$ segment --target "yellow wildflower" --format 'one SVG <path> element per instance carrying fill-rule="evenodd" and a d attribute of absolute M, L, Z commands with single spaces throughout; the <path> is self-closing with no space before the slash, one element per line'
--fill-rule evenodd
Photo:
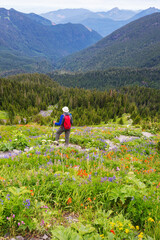
<path fill-rule="evenodd" d="M 142 239 L 143 237 L 143 232 L 141 232 L 138 236 L 139 239 Z"/>
<path fill-rule="evenodd" d="M 122 227 L 124 225 L 121 223 L 119 223 L 119 226 Z"/>
<path fill-rule="evenodd" d="M 135 229 L 135 228 L 132 224 L 131 229 Z"/>
<path fill-rule="evenodd" d="M 150 222 L 154 222 L 154 218 L 153 220 L 150 216 L 150 218 L 148 218 L 149 223 Z"/>
<path fill-rule="evenodd" d="M 104 238 L 104 234 L 100 235 L 101 238 L 103 239 Z"/>
<path fill-rule="evenodd" d="M 113 228 L 116 224 L 114 222 L 110 222 L 110 223 L 112 226 Z"/>
<path fill-rule="evenodd" d="M 49 228 L 51 227 L 51 224 L 46 224 L 46 227 Z"/>
<path fill-rule="evenodd" d="M 136 230 L 139 230 L 139 226 L 136 226 Z"/>
<path fill-rule="evenodd" d="M 129 233 L 129 229 L 125 229 L 125 232 L 128 233 Z"/>

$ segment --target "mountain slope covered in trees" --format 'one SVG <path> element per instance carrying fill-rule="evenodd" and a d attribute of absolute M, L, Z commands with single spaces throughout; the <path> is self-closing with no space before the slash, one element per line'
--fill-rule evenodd
<path fill-rule="evenodd" d="M 48 74 L 54 80 L 60 84 L 67 87 L 77 87 L 87 89 L 97 89 L 102 90 L 115 89 L 119 89 L 120 87 L 129 86 L 143 86 L 158 89 L 160 88 L 160 69 L 144 68 L 140 69 L 134 68 L 110 68 L 112 69 L 97 71 L 90 71 L 86 72 L 70 73 L 59 71 L 55 71 Z"/>
<path fill-rule="evenodd" d="M 45 59 L 50 60 L 49 65 L 50 64 L 57 60 L 74 52 L 78 51 L 91 45 L 100 39 L 102 37 L 97 33 L 95 31 L 89 30 L 81 24 L 62 24 L 54 26 L 52 25 L 44 25 L 45 21 L 40 17 L 31 14 L 29 15 L 18 12 L 13 9 L 8 10 L 1 8 L 0 11 L 0 60 L 6 64 L 0 70 L 8 70 L 8 66 L 10 66 L 10 69 L 19 68 L 21 69 L 21 64 L 27 70 L 27 67 L 31 69 L 33 68 L 32 65 L 36 64 L 42 65 L 41 62 Z M 9 58 L 4 58 L 7 54 L 12 56 L 12 61 L 13 65 L 14 66 L 10 65 Z M 26 61 L 30 60 L 25 58 L 31 58 L 31 63 L 27 65 Z M 18 62 L 21 57 L 21 63 L 20 65 Z M 42 20 L 43 24 L 40 22 Z"/>
<path fill-rule="evenodd" d="M 73 114 L 74 118 L 74 125 L 96 124 L 102 121 L 108 122 L 107 121 L 115 116 L 122 116 L 123 113 L 130 113 L 135 121 L 142 118 L 155 120 L 160 119 L 160 110 L 159 106 L 160 96 L 160 90 L 152 89 L 144 87 L 127 87 L 117 90 L 104 91 L 92 90 L 87 90 L 75 88 L 69 88 L 63 87 L 44 74 L 27 74 L 23 75 L 19 75 L 0 79 L 0 110 L 12 112 L 13 116 L 18 114 L 26 117 L 33 116 L 43 109 L 44 110 L 50 105 L 57 105 L 58 109 L 54 109 L 53 116 L 57 116 L 61 114 L 61 110 L 64 105 L 68 106 Z"/>
<path fill-rule="evenodd" d="M 26 16 L 33 20 L 38 22 L 39 23 L 44 24 L 42 25 L 47 25 L 51 26 L 52 24 L 53 23 L 49 20 L 41 16 L 34 13 L 28 13 L 30 14 L 26 14 Z"/>
<path fill-rule="evenodd" d="M 66 58 L 59 62 L 58 68 L 61 68 L 73 71 L 77 71 L 98 70 L 106 69 L 110 67 L 159 67 L 160 65 L 160 13 L 155 13 L 137 20 L 130 23 L 104 38 L 94 45 L 80 52 L 70 56 Z"/>

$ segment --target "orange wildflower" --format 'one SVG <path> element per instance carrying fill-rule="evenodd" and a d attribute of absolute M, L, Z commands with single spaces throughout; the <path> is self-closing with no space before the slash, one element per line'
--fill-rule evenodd
<path fill-rule="evenodd" d="M 5 179 L 4 178 L 0 176 L 0 180 L 5 181 Z"/>
<path fill-rule="evenodd" d="M 86 199 L 90 202 L 92 202 L 91 198 Z"/>
<path fill-rule="evenodd" d="M 68 206 L 70 203 L 72 203 L 72 200 L 70 196 L 67 201 Z"/>
<path fill-rule="evenodd" d="M 77 175 L 83 177 L 88 176 L 88 173 L 86 173 L 86 170 L 82 170 L 82 169 L 78 171 Z"/>
<path fill-rule="evenodd" d="M 29 190 L 31 191 L 31 195 L 34 196 L 33 190 Z"/>
<path fill-rule="evenodd" d="M 109 231 L 112 232 L 115 236 L 115 233 L 113 229 Z"/>

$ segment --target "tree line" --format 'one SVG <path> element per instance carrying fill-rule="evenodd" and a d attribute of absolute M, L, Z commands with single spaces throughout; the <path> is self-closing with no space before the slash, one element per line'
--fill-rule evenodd
<path fill-rule="evenodd" d="M 71 87 L 78 87 L 88 89 L 93 89 L 95 88 L 103 91 L 104 90 L 113 89 L 113 88 L 117 89 L 124 86 L 141 86 L 154 88 L 159 89 L 160 87 L 160 69 L 158 68 L 109 68 L 111 69 L 103 70 L 99 70 L 84 72 L 80 72 L 72 73 L 74 72 L 56 71 L 47 74 L 55 81 L 64 86 Z"/>
<path fill-rule="evenodd" d="M 36 115 L 42 110 L 46 110 L 49 105 L 57 105 L 58 107 L 53 109 L 52 116 L 46 121 L 50 122 L 53 118 L 58 120 L 62 110 L 61 110 L 64 105 L 68 106 L 74 117 L 74 125 L 85 125 L 98 124 L 102 122 L 107 123 L 108 120 L 116 117 L 121 117 L 123 113 L 129 113 L 135 123 L 139 123 L 143 119 L 158 122 L 160 119 L 160 110 L 159 106 L 160 98 L 160 90 L 143 87 L 124 87 L 117 90 L 113 89 L 102 91 L 94 89 L 90 90 L 79 88 L 68 88 L 60 85 L 48 76 L 43 74 L 22 74 L 14 76 L 0 79 L 0 110 L 7 111 L 9 114 L 11 123 L 17 114 L 28 119 L 43 122 L 40 116 Z"/>

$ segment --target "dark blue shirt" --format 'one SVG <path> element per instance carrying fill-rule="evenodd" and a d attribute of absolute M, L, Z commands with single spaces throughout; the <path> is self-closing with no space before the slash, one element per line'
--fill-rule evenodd
<path fill-rule="evenodd" d="M 57 123 L 56 121 L 55 126 L 60 126 L 62 124 L 62 120 L 63 120 L 64 115 L 63 113 L 60 117 L 59 123 L 58 121 Z"/>

